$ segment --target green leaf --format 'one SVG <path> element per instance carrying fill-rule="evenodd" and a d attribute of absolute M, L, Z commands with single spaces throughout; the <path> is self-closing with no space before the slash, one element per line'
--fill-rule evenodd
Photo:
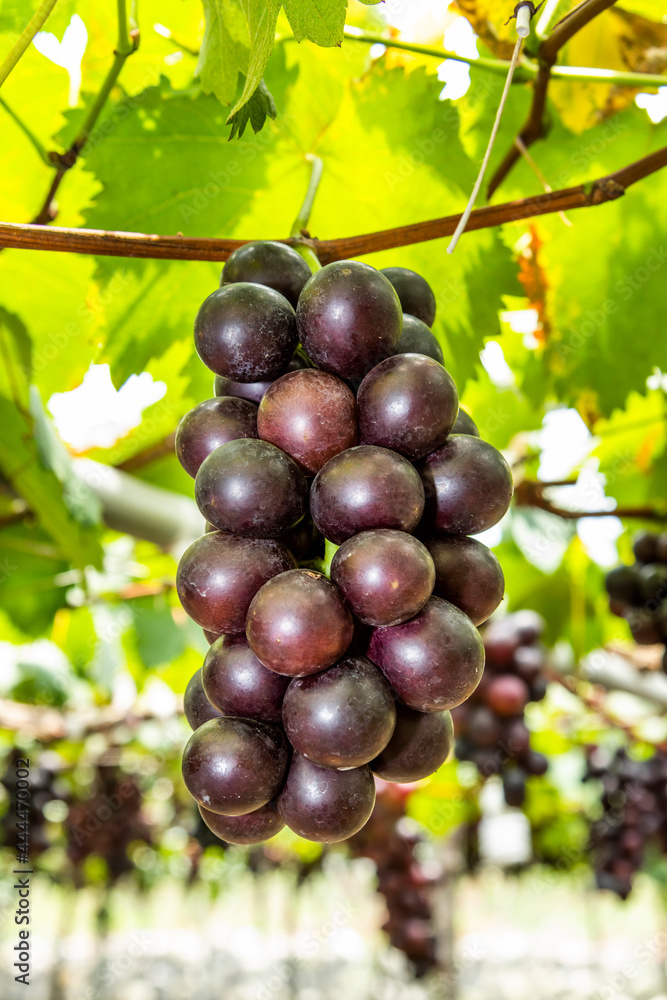
<path fill-rule="evenodd" d="M 347 0 L 285 0 L 284 8 L 296 40 L 300 42 L 306 39 L 318 45 L 325 47 L 339 45 L 343 37 Z"/>
<path fill-rule="evenodd" d="M 205 31 L 195 72 L 199 76 L 204 93 L 209 94 L 213 93 L 222 104 L 228 105 L 232 103 L 236 92 L 239 73 L 247 73 L 251 40 L 248 23 L 240 3 L 235 0 L 203 0 L 206 23 Z"/>
<path fill-rule="evenodd" d="M 273 48 L 277 18 L 280 7 L 278 0 L 239 0 L 247 19 L 250 36 L 251 48 L 246 70 L 246 77 L 241 97 L 237 100 L 228 117 L 228 122 L 244 104 L 248 101 L 259 85 Z"/>
<path fill-rule="evenodd" d="M 254 132 L 258 133 L 263 127 L 268 116 L 275 121 L 277 112 L 275 104 L 272 96 L 262 78 L 257 88 L 246 103 L 234 114 L 229 117 L 228 122 L 233 125 L 228 139 L 241 138 L 248 123 L 250 123 Z"/>

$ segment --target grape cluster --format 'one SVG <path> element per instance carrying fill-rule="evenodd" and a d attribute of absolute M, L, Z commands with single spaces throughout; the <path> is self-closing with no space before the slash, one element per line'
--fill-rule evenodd
<path fill-rule="evenodd" d="M 624 748 L 618 749 L 612 757 L 599 747 L 588 747 L 587 752 L 587 769 L 583 780 L 601 780 L 603 816 L 592 825 L 591 839 L 597 887 L 614 892 L 624 900 L 631 892 L 634 876 L 643 864 L 647 844 L 655 844 L 661 853 L 667 853 L 667 749 L 658 747 L 653 756 L 644 760 L 633 759 Z"/>
<path fill-rule="evenodd" d="M 667 532 L 660 534 L 644 532 L 636 536 L 632 547 L 636 562 L 632 565 L 620 565 L 607 574 L 605 583 L 609 599 L 610 611 L 627 620 L 634 640 L 640 644 L 666 643 L 667 639 Z M 667 671 L 667 653 L 663 658 L 663 670 Z"/>
<path fill-rule="evenodd" d="M 546 692 L 546 682 L 542 674 L 546 662 L 544 649 L 539 642 L 544 626 L 544 620 L 534 612 L 526 610 L 517 612 L 486 626 L 483 632 L 487 668 L 481 682 L 468 702 L 453 712 L 457 738 L 456 754 L 459 759 L 473 761 L 484 777 L 501 774 L 505 799 L 509 806 L 521 806 L 525 797 L 526 778 L 530 775 L 543 775 L 547 767 L 546 757 L 530 748 L 530 734 L 523 719 L 526 703 L 543 699 Z"/>
<path fill-rule="evenodd" d="M 51 801 L 63 799 L 63 795 L 57 787 L 57 771 L 43 760 L 39 760 L 36 765 L 31 762 L 29 792 L 27 814 L 17 813 L 17 763 L 23 759 L 24 753 L 15 749 L 8 756 L 2 782 L 8 797 L 8 807 L 0 823 L 1 841 L 4 846 L 23 851 L 28 844 L 27 855 L 32 861 L 50 847 L 43 808 Z"/>
<path fill-rule="evenodd" d="M 210 829 L 224 841 L 251 845 L 271 836 L 285 825 L 307 839 L 331 843 L 349 838 L 369 820 L 375 797 L 374 774 L 390 781 L 414 781 L 435 771 L 451 751 L 453 732 L 449 710 L 469 697 L 483 675 L 484 649 L 477 628 L 501 601 L 505 582 L 496 557 L 471 535 L 494 525 L 507 511 L 513 488 L 510 470 L 500 452 L 480 438 L 472 419 L 459 412 L 458 393 L 429 326 L 435 315 L 435 297 L 423 277 L 399 267 L 380 271 L 354 260 L 330 264 L 312 274 L 297 251 L 274 242 L 243 245 L 225 263 L 221 286 L 204 301 L 195 320 L 195 346 L 200 357 L 215 373 L 215 398 L 198 405 L 182 420 L 176 435 L 176 454 L 195 480 L 193 492 L 208 529 L 181 557 L 176 584 L 183 609 L 203 628 L 211 645 L 200 673 L 191 680 L 185 708 L 194 732 L 183 753 L 183 778 Z"/>
<path fill-rule="evenodd" d="M 406 809 L 407 797 L 403 789 L 382 782 L 378 788 L 375 805 L 368 824 L 350 840 L 350 847 L 354 855 L 370 858 L 377 866 L 378 890 L 385 898 L 388 917 L 382 928 L 388 935 L 392 945 L 404 953 L 410 962 L 416 976 L 421 977 L 437 965 L 436 948 L 437 942 L 429 893 L 439 880 L 439 873 L 420 863 L 414 854 L 421 840 L 420 835 L 402 830 Z"/>

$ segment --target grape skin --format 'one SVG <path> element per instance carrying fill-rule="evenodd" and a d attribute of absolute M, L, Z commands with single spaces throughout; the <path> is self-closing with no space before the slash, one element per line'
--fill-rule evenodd
<path fill-rule="evenodd" d="M 184 714 L 191 729 L 195 730 L 209 720 L 222 716 L 221 712 L 211 704 L 204 689 L 202 679 L 202 670 L 198 669 L 193 675 L 187 685 L 184 696 Z"/>
<path fill-rule="evenodd" d="M 278 810 L 286 825 L 294 832 L 308 840 L 325 843 L 333 843 L 346 840 L 363 827 L 370 817 L 375 800 L 375 787 L 371 771 L 368 765 L 343 771 L 319 767 L 295 751 L 285 785 L 278 799 Z"/>
<path fill-rule="evenodd" d="M 285 244 L 275 241 L 252 241 L 233 251 L 224 265 L 221 276 L 221 285 L 240 282 L 250 282 L 270 287 L 285 297 L 295 309 L 301 292 L 311 275 L 310 269 L 304 258 L 296 251 Z"/>
<path fill-rule="evenodd" d="M 335 553 L 331 565 L 331 579 L 338 586 L 355 616 L 363 623 L 375 626 L 386 626 L 398 624 L 411 618 L 419 612 L 431 595 L 435 580 L 435 567 L 427 549 L 418 539 L 404 532 L 388 529 L 377 529 L 372 531 L 362 532 L 346 540 Z"/>
<path fill-rule="evenodd" d="M 248 612 L 246 633 L 250 647 L 261 662 L 269 669 L 288 676 L 304 676 L 318 672 L 330 666 L 343 656 L 351 643 L 354 629 L 352 617 L 336 587 L 320 573 L 302 569 L 288 571 L 271 580 L 256 593 Z"/>
<path fill-rule="evenodd" d="M 257 284 L 243 282 L 226 285 L 214 291 L 202 304 L 195 320 L 195 347 L 202 362 L 216 374 L 241 382 L 253 383 L 275 378 L 286 370 L 297 343 L 296 319 L 294 310 L 286 298 L 271 288 Z"/>
<path fill-rule="evenodd" d="M 479 625 L 488 619 L 502 601 L 505 585 L 504 576 L 499 562 L 491 550 L 478 540 L 470 537 L 452 535 L 426 540 L 426 546 L 433 559 L 435 570 L 434 594 L 457 606 L 469 616 L 475 625 Z"/>
<path fill-rule="evenodd" d="M 317 475 L 311 488 L 310 501 L 311 514 L 317 527 L 326 538 L 337 544 L 360 532 L 377 528 L 392 528 L 409 532 L 416 528 L 424 510 L 424 489 L 418 473 L 406 458 L 387 449 L 369 445 L 361 445 L 341 453 L 330 460 Z"/>
<path fill-rule="evenodd" d="M 276 835 L 285 825 L 277 810 L 275 802 L 270 802 L 254 811 L 238 816 L 224 816 L 210 811 L 199 805 L 199 812 L 206 826 L 219 838 L 225 842 L 237 845 L 255 845 L 267 840 Z"/>
<path fill-rule="evenodd" d="M 452 378 L 438 362 L 419 354 L 401 354 L 381 362 L 368 373 L 362 382 L 357 395 L 361 444 L 377 445 L 391 449 L 413 460 L 423 457 L 442 445 L 453 427 L 459 409 L 457 389 Z"/>
<path fill-rule="evenodd" d="M 282 702 L 290 680 L 268 670 L 255 656 L 248 646 L 245 636 L 222 636 L 211 645 L 205 658 L 202 670 L 202 683 L 209 702 L 222 714 L 229 716 L 238 716 L 267 722 L 280 723 L 282 719 Z"/>
<path fill-rule="evenodd" d="M 396 354 L 415 353 L 428 356 L 444 366 L 444 358 L 442 349 L 428 325 L 416 317 L 404 311 L 402 332 L 397 346 Z"/>
<path fill-rule="evenodd" d="M 214 379 L 214 395 L 242 398 L 254 403 L 258 406 L 264 395 L 275 379 L 250 383 L 244 383 L 216 375 Z M 277 378 L 289 372 L 309 368 L 308 364 L 299 354 L 295 354 L 286 369 L 279 374 Z"/>
<path fill-rule="evenodd" d="M 422 276 L 411 270 L 400 267 L 389 267 L 381 270 L 396 290 L 404 313 L 415 316 L 429 327 L 433 325 L 436 312 L 436 301 L 431 287 Z"/>
<path fill-rule="evenodd" d="M 477 437 L 480 437 L 480 432 L 475 422 L 465 410 L 460 408 L 452 430 L 452 434 L 465 434 Z"/>
<path fill-rule="evenodd" d="M 283 704 L 283 723 L 289 741 L 296 750 L 314 764 L 325 767 L 348 768 L 364 765 L 385 748 L 394 730 L 396 711 L 391 689 L 381 672 L 366 657 L 357 656 L 346 658 L 325 671 L 312 676 L 291 680 Z"/>
<path fill-rule="evenodd" d="M 425 712 L 451 709 L 470 697 L 480 680 L 484 665 L 484 648 L 481 638 L 468 617 L 454 605 L 433 596 L 420 613 L 405 624 L 373 630 L 367 656 L 379 666 L 404 703 L 416 710 Z"/>
<path fill-rule="evenodd" d="M 295 567 L 295 560 L 287 548 L 276 540 L 253 539 L 227 535 L 217 531 L 203 535 L 186 550 L 179 563 L 176 582 L 179 599 L 186 613 L 201 627 L 215 634 L 231 634 L 244 632 L 247 612 L 253 598 L 262 585 L 275 576 Z"/>
<path fill-rule="evenodd" d="M 300 469 L 290 457 L 268 442 L 250 439 L 240 439 L 223 445 L 210 454 L 201 465 L 195 480 L 195 500 L 203 516 L 218 529 L 228 533 L 259 538 L 276 538 L 297 525 L 307 509 L 308 485 Z"/>
<path fill-rule="evenodd" d="M 187 413 L 180 422 L 176 431 L 175 446 L 177 457 L 187 473 L 194 478 L 204 460 L 218 447 L 230 441 L 240 438 L 257 438 L 257 408 L 247 400 L 221 396 L 213 399 L 203 401 Z"/>
<path fill-rule="evenodd" d="M 283 782 L 288 763 L 288 750 L 284 735 L 279 728 L 263 723 L 234 717 L 222 717 L 211 720 L 195 730 L 185 748 L 182 763 L 183 779 L 188 790 L 198 804 L 215 813 L 231 816 L 236 816 L 253 811 L 267 804 L 278 792 Z"/>
<path fill-rule="evenodd" d="M 396 705 L 397 717 L 394 732 L 387 746 L 370 764 L 372 772 L 384 780 L 392 782 L 414 782 L 433 774 L 450 756 L 454 745 L 454 732 L 451 714 L 447 711 L 424 713 L 413 710 L 399 701 Z"/>

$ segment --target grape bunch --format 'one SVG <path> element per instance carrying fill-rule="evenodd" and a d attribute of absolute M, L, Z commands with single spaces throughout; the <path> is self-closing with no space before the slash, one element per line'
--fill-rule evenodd
<path fill-rule="evenodd" d="M 21 766 L 24 756 L 23 751 L 13 749 L 6 759 L 6 768 L 1 782 L 7 794 L 8 800 L 8 807 L 0 822 L 0 842 L 6 847 L 23 852 L 27 848 L 26 853 L 32 862 L 51 846 L 47 834 L 47 825 L 44 813 L 44 806 L 55 800 L 64 800 L 64 796 L 58 787 L 58 771 L 44 759 L 40 759 L 30 765 L 29 796 L 27 800 L 27 811 L 23 813 L 21 806 L 26 806 L 26 800 L 17 801 L 17 766 Z"/>
<path fill-rule="evenodd" d="M 504 579 L 497 558 L 472 535 L 497 523 L 508 508 L 513 488 L 511 473 L 501 453 L 481 438 L 471 418 L 459 411 L 457 391 L 431 329 L 436 301 L 424 278 L 400 267 L 380 271 L 354 260 L 331 263 L 312 274 L 299 253 L 280 243 L 249 243 L 232 253 L 223 269 L 221 286 L 204 301 L 195 320 L 195 346 L 200 358 L 215 374 L 215 395 L 184 416 L 176 435 L 177 456 L 194 480 L 195 497 L 207 530 L 183 555 L 177 573 L 177 590 L 185 611 L 205 631 L 210 647 L 202 668 L 189 684 L 184 707 L 194 732 L 184 751 L 182 776 L 207 825 L 222 841 L 257 844 L 286 826 L 305 838 L 326 843 L 348 839 L 367 822 L 375 800 L 374 774 L 389 781 L 411 782 L 434 772 L 448 756 L 454 738 L 449 710 L 469 697 L 483 676 L 484 650 L 477 628 L 503 599 Z"/>
<path fill-rule="evenodd" d="M 385 898 L 388 914 L 383 930 L 388 934 L 391 944 L 405 954 L 418 978 L 424 975 L 438 964 L 436 953 L 437 942 L 429 893 L 439 881 L 440 872 L 420 863 L 415 855 L 421 839 L 419 835 L 404 829 L 407 796 L 404 790 L 383 782 L 378 787 L 375 806 L 367 825 L 349 841 L 353 855 L 370 858 L 377 866 L 378 890 Z"/>
<path fill-rule="evenodd" d="M 547 768 L 547 758 L 530 748 L 530 734 L 524 722 L 524 710 L 528 701 L 540 701 L 546 693 L 546 682 L 542 674 L 546 661 L 544 647 L 538 643 L 544 629 L 544 620 L 535 612 L 523 610 L 491 623 L 482 631 L 486 655 L 486 670 L 481 682 L 469 700 L 453 712 L 457 738 L 456 753 L 458 759 L 474 762 L 483 776 L 502 775 L 505 800 L 509 806 L 521 806 L 525 797 L 526 780 L 529 775 L 543 775 Z"/>
<path fill-rule="evenodd" d="M 605 583 L 609 599 L 610 611 L 627 620 L 634 640 L 640 644 L 666 643 L 667 639 L 667 532 L 660 534 L 642 532 L 634 539 L 633 550 L 636 562 L 632 565 L 620 565 L 607 574 Z M 667 673 L 667 653 L 663 658 L 663 670 Z"/>
<path fill-rule="evenodd" d="M 603 816 L 592 825 L 591 838 L 597 888 L 608 889 L 625 900 L 631 891 L 635 874 L 643 865 L 647 844 L 655 845 L 662 854 L 667 853 L 667 748 L 657 748 L 653 756 L 642 760 L 632 758 L 625 748 L 619 748 L 612 757 L 599 747 L 587 747 L 587 767 L 584 780 L 601 780 Z"/>

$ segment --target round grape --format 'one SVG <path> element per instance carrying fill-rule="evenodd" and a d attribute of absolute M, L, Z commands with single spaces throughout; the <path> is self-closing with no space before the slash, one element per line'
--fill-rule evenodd
<path fill-rule="evenodd" d="M 451 535 L 427 540 L 426 546 L 432 557 L 435 567 L 435 577 L 434 594 L 457 606 L 469 616 L 475 625 L 483 624 L 499 605 L 503 597 L 505 581 L 501 566 L 493 552 L 475 538 Z"/>
<path fill-rule="evenodd" d="M 448 711 L 427 713 L 418 712 L 398 701 L 396 705 L 397 717 L 394 732 L 387 746 L 370 764 L 371 770 L 379 777 L 386 781 L 397 782 L 411 782 L 420 780 L 435 772 L 449 757 L 453 749 L 454 735 L 451 715 Z"/>
<path fill-rule="evenodd" d="M 195 730 L 208 721 L 221 716 L 223 713 L 213 706 L 207 696 L 202 683 L 202 672 L 200 668 L 191 678 L 186 688 L 184 696 L 184 714 L 191 729 Z"/>
<path fill-rule="evenodd" d="M 279 832 L 285 825 L 279 814 L 275 803 L 269 803 L 252 812 L 237 816 L 224 816 L 198 806 L 202 818 L 207 827 L 222 841 L 238 845 L 253 845 L 258 844 L 269 839 Z"/>
<path fill-rule="evenodd" d="M 368 765 L 343 771 L 320 767 L 312 763 L 298 753 L 294 753 L 284 788 L 278 800 L 278 807 L 281 817 L 291 830 L 306 839 L 317 842 L 332 843 L 346 840 L 361 829 L 369 819 L 375 800 L 375 787 L 373 777 Z"/>
<path fill-rule="evenodd" d="M 204 689 L 209 700 L 223 715 L 238 716 L 268 722 L 279 723 L 282 719 L 282 702 L 290 680 L 267 669 L 257 658 L 249 647 L 244 635 L 221 637 L 212 644 L 206 656 L 202 670 L 202 678 Z"/>
<path fill-rule="evenodd" d="M 480 437 L 479 429 L 474 421 L 467 412 L 460 407 L 458 413 L 456 420 L 452 429 L 452 434 L 463 434 Z"/>
<path fill-rule="evenodd" d="M 430 328 L 433 324 L 436 312 L 436 302 L 434 294 L 430 286 L 422 276 L 415 272 L 406 268 L 398 267 L 382 268 L 382 272 L 396 289 L 403 311 L 418 318 Z"/>
<path fill-rule="evenodd" d="M 311 275 L 310 269 L 304 258 L 295 250 L 283 243 L 272 241 L 252 241 L 233 251 L 224 265 L 221 277 L 221 284 L 244 282 L 250 282 L 270 287 L 285 297 L 295 309 L 301 291 Z"/>
<path fill-rule="evenodd" d="M 402 333 L 397 346 L 396 354 L 414 353 L 427 356 L 444 365 L 444 359 L 442 349 L 429 327 L 421 319 L 404 312 Z"/>
<path fill-rule="evenodd" d="M 188 412 L 179 423 L 176 433 L 175 446 L 177 456 L 185 471 L 194 478 L 203 461 L 218 447 L 230 441 L 242 438 L 257 438 L 257 407 L 247 400 L 230 397 L 218 397 L 203 402 Z"/>

